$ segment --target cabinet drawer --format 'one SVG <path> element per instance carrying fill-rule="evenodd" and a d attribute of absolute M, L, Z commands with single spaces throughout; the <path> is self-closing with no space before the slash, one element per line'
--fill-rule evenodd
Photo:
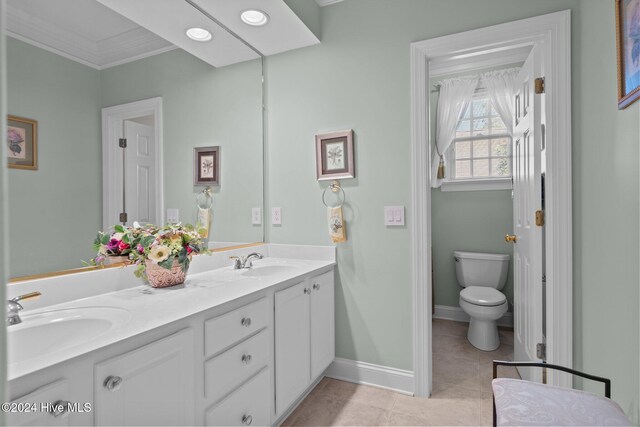
<path fill-rule="evenodd" d="M 255 336 L 233 347 L 205 363 L 205 394 L 208 401 L 213 402 L 218 400 L 230 391 L 245 381 L 268 364 L 270 347 L 268 330 L 264 330 Z"/>
<path fill-rule="evenodd" d="M 45 386 L 41 387 L 29 394 L 11 402 L 6 418 L 7 425 L 22 426 L 42 425 L 53 426 L 65 426 L 69 425 L 69 407 L 65 413 L 52 414 L 54 408 L 53 404 L 60 405 L 64 408 L 67 404 L 68 386 L 66 380 L 60 380 Z M 28 410 L 22 405 L 28 405 Z M 81 405 L 81 409 L 87 409 Z M 57 410 L 61 406 L 56 406 Z M 35 408 L 31 406 L 35 404 Z"/>
<path fill-rule="evenodd" d="M 262 371 L 217 405 L 207 411 L 205 415 L 205 423 L 209 426 L 240 426 L 244 425 L 265 426 L 271 424 L 270 415 L 270 404 L 271 399 L 269 373 L 268 367 L 262 370 Z"/>
<path fill-rule="evenodd" d="M 205 322 L 205 357 L 211 356 L 267 326 L 268 322 L 269 310 L 267 298 L 263 298 L 257 301 L 220 316 L 216 317 Z"/>

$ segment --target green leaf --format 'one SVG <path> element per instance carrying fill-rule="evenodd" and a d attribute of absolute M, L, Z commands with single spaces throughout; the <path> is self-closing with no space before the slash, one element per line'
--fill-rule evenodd
<path fill-rule="evenodd" d="M 169 258 L 165 260 L 158 263 L 158 265 L 164 268 L 165 269 L 170 270 L 172 267 L 173 263 L 173 259 L 174 258 L 170 257 Z"/>
<path fill-rule="evenodd" d="M 124 233 L 125 231 L 124 227 L 123 226 L 118 224 L 114 226 L 114 230 L 119 233 Z"/>

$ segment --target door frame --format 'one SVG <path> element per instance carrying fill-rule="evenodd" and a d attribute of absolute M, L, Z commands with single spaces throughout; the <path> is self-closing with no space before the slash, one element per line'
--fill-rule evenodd
<path fill-rule="evenodd" d="M 109 223 L 110 214 L 120 210 L 121 196 L 117 184 L 122 173 L 120 149 L 117 144 L 118 139 L 122 136 L 123 122 L 126 120 L 144 116 L 154 116 L 154 122 L 156 157 L 155 162 L 156 195 L 155 211 L 158 224 L 164 224 L 163 157 L 163 140 L 162 97 L 156 97 L 109 107 L 102 108 L 102 153 L 103 189 L 103 229 L 107 230 L 114 225 Z"/>
<path fill-rule="evenodd" d="M 545 97 L 546 115 L 546 210 L 545 214 L 546 288 L 546 324 L 547 362 L 571 368 L 573 363 L 572 320 L 573 306 L 572 283 L 572 203 L 571 160 L 571 11 L 566 10 L 549 14 L 412 43 L 410 47 L 411 59 L 411 186 L 412 207 L 410 221 L 411 231 L 411 263 L 413 307 L 413 346 L 414 392 L 416 396 L 430 396 L 432 388 L 432 352 L 431 211 L 431 167 L 429 85 L 429 62 L 435 59 L 466 57 L 483 52 L 535 45 L 541 49 L 546 91 Z M 548 383 L 563 386 L 571 386 L 571 376 L 548 373 Z"/>

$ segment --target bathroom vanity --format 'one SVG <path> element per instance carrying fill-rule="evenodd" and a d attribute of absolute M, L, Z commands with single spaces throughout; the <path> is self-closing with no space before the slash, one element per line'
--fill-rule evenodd
<path fill-rule="evenodd" d="M 13 284 L 9 288 L 9 298 L 34 289 L 43 293 L 39 306 L 32 309 L 26 301 L 21 324 L 8 327 L 9 353 L 8 377 L 11 402 L 7 416 L 8 425 L 268 425 L 280 423 L 322 376 L 334 358 L 334 248 L 263 245 L 256 247 L 217 253 L 210 257 L 201 256 L 194 259 L 185 286 L 166 289 L 154 289 L 133 278 L 131 267 L 104 270 Z M 235 270 L 230 266 L 229 255 L 243 255 L 256 251 L 266 255 L 250 269 Z M 57 288 L 61 295 L 47 298 Z"/>

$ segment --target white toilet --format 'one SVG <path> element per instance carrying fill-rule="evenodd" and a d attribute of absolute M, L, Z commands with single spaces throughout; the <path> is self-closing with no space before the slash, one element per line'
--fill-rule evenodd
<path fill-rule="evenodd" d="M 497 321 L 508 311 L 508 304 L 505 296 L 500 290 L 506 285 L 510 255 L 454 251 L 457 281 L 464 288 L 460 293 L 459 304 L 463 311 L 470 316 L 470 323 L 467 336 L 470 343 L 480 350 L 489 351 L 497 349 L 500 344 L 497 326 Z"/>

